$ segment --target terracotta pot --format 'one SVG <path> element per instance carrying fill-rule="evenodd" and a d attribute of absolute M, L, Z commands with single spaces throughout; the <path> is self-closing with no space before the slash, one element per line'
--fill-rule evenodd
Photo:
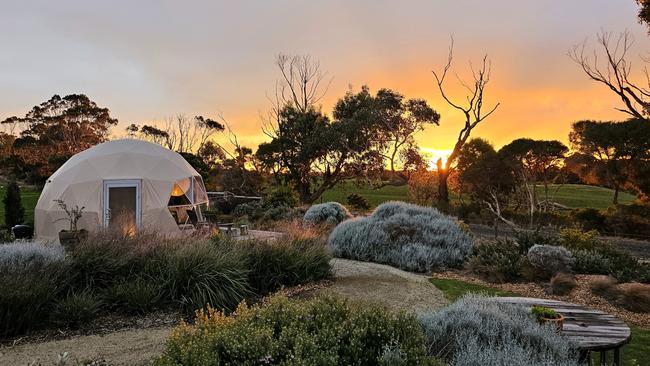
<path fill-rule="evenodd" d="M 538 320 L 540 324 L 549 324 L 555 327 L 558 332 L 560 332 L 563 328 L 563 326 L 565 318 L 562 314 L 557 314 L 560 316 L 557 318 L 538 318 Z"/>
<path fill-rule="evenodd" d="M 72 249 L 78 244 L 82 241 L 86 240 L 88 236 L 88 232 L 86 230 L 82 229 L 83 230 L 73 231 L 62 230 L 59 234 L 59 243 L 67 249 Z"/>

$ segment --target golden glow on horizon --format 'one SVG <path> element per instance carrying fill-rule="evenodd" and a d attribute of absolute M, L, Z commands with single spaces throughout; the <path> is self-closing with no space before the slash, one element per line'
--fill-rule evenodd
<path fill-rule="evenodd" d="M 448 158 L 452 151 L 451 149 L 436 149 L 430 148 L 422 147 L 419 149 L 423 152 L 425 160 L 429 161 L 428 167 L 432 170 L 437 170 L 437 162 L 440 158 L 444 167 Z"/>

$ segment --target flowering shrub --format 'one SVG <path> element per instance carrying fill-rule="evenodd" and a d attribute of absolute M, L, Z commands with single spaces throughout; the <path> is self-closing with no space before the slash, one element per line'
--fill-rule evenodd
<path fill-rule="evenodd" d="M 210 308 L 206 311 L 199 311 L 194 324 L 181 323 L 171 334 L 163 356 L 154 363 L 159 366 L 178 365 L 249 365 L 268 364 L 291 365 L 366 365 L 387 364 L 391 361 L 398 361 L 405 365 L 426 365 L 429 361 L 426 352 L 423 333 L 415 317 L 404 313 L 391 312 L 381 307 L 354 304 L 345 300 L 326 297 L 306 301 L 290 300 L 281 295 L 276 295 L 260 306 L 249 307 L 242 303 L 231 316 Z"/>
<path fill-rule="evenodd" d="M 528 250 L 527 257 L 530 264 L 539 270 L 544 272 L 549 276 L 559 272 L 571 272 L 575 260 L 570 252 L 565 248 L 560 246 L 544 245 L 534 245 Z"/>
<path fill-rule="evenodd" d="M 330 233 L 329 244 L 335 257 L 340 257 L 393 265 L 408 270 L 420 272 L 449 267 L 458 267 L 463 263 L 472 250 L 472 239 L 451 217 L 441 214 L 438 210 L 400 202 L 389 202 L 379 205 L 370 217 L 352 219 L 342 222 Z"/>
<path fill-rule="evenodd" d="M 334 226 L 352 217 L 349 211 L 344 206 L 337 202 L 328 202 L 324 203 L 313 205 L 308 209 L 303 218 L 303 222 L 314 225 L 329 225 Z"/>
<path fill-rule="evenodd" d="M 522 307 L 498 302 L 491 298 L 477 295 L 467 295 L 451 305 L 441 310 L 424 314 L 419 318 L 427 338 L 429 354 L 447 359 L 453 366 L 478 365 L 527 365 L 531 366 L 578 365 L 576 353 L 567 339 L 560 335 L 550 326 L 541 326 L 534 320 L 529 311 Z"/>

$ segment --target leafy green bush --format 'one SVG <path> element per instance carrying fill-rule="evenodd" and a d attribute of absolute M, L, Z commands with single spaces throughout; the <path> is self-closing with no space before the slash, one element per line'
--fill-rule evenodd
<path fill-rule="evenodd" d="M 583 230 L 587 231 L 603 229 L 605 226 L 606 216 L 599 210 L 592 208 L 583 208 L 585 209 L 573 210 L 570 214 L 570 218 L 580 226 Z"/>
<path fill-rule="evenodd" d="M 53 321 L 59 324 L 70 326 L 77 326 L 95 318 L 101 309 L 102 303 L 100 298 L 90 290 L 84 290 L 79 292 L 73 292 L 58 300 L 54 304 L 54 310 L 52 314 Z"/>
<path fill-rule="evenodd" d="M 3 199 L 5 224 L 9 229 L 16 225 L 24 223 L 24 215 L 25 211 L 22 202 L 20 188 L 16 181 L 11 181 L 8 185 Z"/>
<path fill-rule="evenodd" d="M 264 197 L 264 207 L 267 208 L 284 206 L 289 208 L 294 207 L 298 204 L 298 198 L 296 192 L 291 187 L 282 185 L 284 186 L 272 187 L 268 189 Z"/>
<path fill-rule="evenodd" d="M 361 210 L 364 211 L 369 209 L 370 205 L 366 199 L 362 196 L 358 194 L 354 193 L 348 195 L 346 199 L 347 204 L 351 207 L 357 210 Z"/>
<path fill-rule="evenodd" d="M 475 246 L 473 255 L 469 261 L 469 266 L 472 271 L 484 277 L 491 282 L 503 282 L 515 280 L 519 275 L 521 263 L 521 257 L 520 248 L 516 242 L 508 239 L 500 240 L 481 243 Z"/>
<path fill-rule="evenodd" d="M 525 255 L 532 246 L 537 245 L 559 245 L 559 240 L 557 237 L 543 233 L 539 231 L 529 231 L 523 230 L 515 233 L 515 239 L 519 247 L 520 252 Z"/>
<path fill-rule="evenodd" d="M 259 295 L 267 294 L 285 286 L 293 286 L 328 278 L 331 274 L 331 267 L 329 263 L 331 257 L 322 239 L 317 237 L 296 238 L 288 235 L 283 238 L 271 241 L 255 240 L 238 241 L 220 237 L 213 238 L 213 242 L 219 249 L 224 251 L 233 250 L 243 259 L 248 272 L 248 282 L 255 293 Z"/>
<path fill-rule="evenodd" d="M 336 227 L 329 236 L 329 245 L 336 257 L 340 257 L 388 264 L 408 270 L 421 272 L 444 268 L 461 266 L 472 251 L 472 238 L 460 228 L 456 221 L 434 209 L 401 202 L 388 202 L 380 204 L 370 217 L 352 219 L 343 222 Z"/>
<path fill-rule="evenodd" d="M 349 211 L 344 206 L 337 202 L 328 202 L 324 203 L 312 205 L 306 212 L 303 218 L 304 222 L 311 225 L 327 225 L 334 226 L 352 217 Z"/>
<path fill-rule="evenodd" d="M 568 339 L 559 334 L 550 326 L 540 326 L 524 307 L 501 303 L 492 298 L 475 295 L 467 295 L 451 305 L 441 310 L 424 314 L 420 318 L 428 343 L 429 354 L 447 359 L 452 365 L 524 365 L 537 366 L 560 365 L 577 365 L 577 355 Z"/>
<path fill-rule="evenodd" d="M 335 298 L 319 298 L 305 301 L 290 300 L 282 296 L 274 296 L 265 304 L 251 308 L 241 305 L 233 315 L 226 316 L 211 309 L 197 314 L 196 322 L 192 325 L 182 324 L 173 331 L 163 356 L 154 363 L 159 366 L 176 365 L 245 365 L 268 364 L 291 365 L 375 365 L 387 358 L 387 348 L 392 347 L 399 358 L 407 365 L 425 365 L 429 363 L 424 344 L 424 337 L 416 319 L 411 314 L 391 312 L 381 307 L 357 304 Z"/>

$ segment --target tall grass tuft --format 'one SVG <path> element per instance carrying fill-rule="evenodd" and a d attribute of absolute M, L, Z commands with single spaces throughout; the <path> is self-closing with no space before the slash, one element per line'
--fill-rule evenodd
<path fill-rule="evenodd" d="M 456 221 L 434 209 L 401 202 L 388 202 L 378 206 L 370 217 L 347 220 L 338 225 L 329 236 L 329 244 L 334 256 L 393 265 L 408 270 L 422 272 L 461 266 L 472 251 L 472 238 L 462 230 Z"/>

